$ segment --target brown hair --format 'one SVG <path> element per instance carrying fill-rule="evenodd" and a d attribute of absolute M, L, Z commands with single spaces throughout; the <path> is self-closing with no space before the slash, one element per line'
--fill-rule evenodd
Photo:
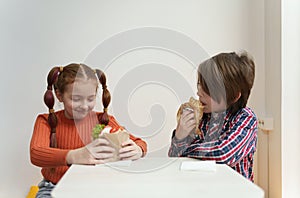
<path fill-rule="evenodd" d="M 198 68 L 198 83 L 202 87 L 203 91 L 212 97 L 215 101 L 220 102 L 222 98 L 227 101 L 227 107 L 232 113 L 236 113 L 240 109 L 245 107 L 247 103 L 253 85 L 255 74 L 255 65 L 253 59 L 245 52 L 239 55 L 234 52 L 229 53 L 222 53 L 218 54 L 207 60 L 201 63 Z M 236 101 L 234 100 L 241 94 L 240 98 Z"/>
<path fill-rule="evenodd" d="M 97 69 L 95 71 L 86 65 L 82 64 L 77 64 L 73 63 L 63 67 L 56 67 L 52 68 L 48 75 L 47 80 L 47 90 L 44 95 L 44 101 L 46 105 L 49 109 L 49 113 L 48 122 L 50 126 L 51 130 L 50 141 L 50 147 L 57 147 L 56 138 L 56 134 L 57 118 L 53 109 L 54 103 L 54 97 L 52 87 L 54 87 L 55 91 L 59 91 L 60 93 L 64 93 L 66 85 L 74 83 L 75 79 L 81 78 L 86 79 L 95 79 L 97 82 L 97 77 L 102 86 L 103 91 L 102 96 L 102 101 L 104 108 L 104 113 L 99 115 L 98 119 L 100 124 L 104 124 L 107 125 L 109 121 L 107 110 L 109 104 L 111 99 L 111 96 L 106 84 L 106 79 L 105 74 L 101 70 Z"/>

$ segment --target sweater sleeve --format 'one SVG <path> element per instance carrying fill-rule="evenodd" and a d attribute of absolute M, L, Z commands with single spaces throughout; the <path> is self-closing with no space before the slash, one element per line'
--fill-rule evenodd
<path fill-rule="evenodd" d="M 138 137 L 133 136 L 132 134 L 128 134 L 130 135 L 130 139 L 134 141 L 142 150 L 143 154 L 143 156 L 145 156 L 147 152 L 147 143 L 145 141 Z M 115 118 L 112 116 L 110 116 L 110 119 L 109 124 L 111 127 L 119 129 L 119 128 L 123 128 L 123 127 L 119 125 Z"/>
<path fill-rule="evenodd" d="M 69 151 L 70 150 L 63 149 L 51 148 L 50 145 L 50 127 L 47 122 L 47 117 L 49 116 L 45 114 L 43 115 L 39 115 L 36 120 L 35 123 L 33 133 L 30 144 L 30 157 L 32 164 L 33 164 L 40 167 L 55 167 L 60 166 L 67 165 L 66 160 L 66 156 Z"/>

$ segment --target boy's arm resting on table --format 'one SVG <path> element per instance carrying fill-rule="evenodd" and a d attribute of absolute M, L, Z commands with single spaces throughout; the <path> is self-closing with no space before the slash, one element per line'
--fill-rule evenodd
<path fill-rule="evenodd" d="M 173 133 L 172 138 L 171 145 L 169 149 L 168 156 L 171 157 L 181 157 L 182 155 L 185 151 L 188 146 L 190 146 L 191 142 L 194 140 L 191 136 L 187 136 L 187 137 L 180 140 L 177 139 L 175 135 L 176 130 L 174 130 Z"/>
<path fill-rule="evenodd" d="M 67 165 L 66 158 L 67 154 L 70 150 L 62 149 L 52 148 L 48 145 L 50 145 L 50 128 L 48 123 L 47 122 L 47 118 L 42 115 L 39 115 L 36 120 L 34 127 L 34 130 L 30 144 L 30 157 L 32 164 L 33 164 L 40 167 L 49 167 L 62 166 Z"/>
<path fill-rule="evenodd" d="M 257 134 L 257 120 L 255 115 L 244 112 L 236 118 L 228 133 L 223 137 L 211 142 L 199 142 L 202 140 L 198 139 L 190 144 L 184 143 L 177 143 L 172 140 L 172 145 L 170 151 L 174 146 L 173 150 L 178 149 L 181 153 L 177 152 L 177 156 L 187 157 L 191 157 L 200 159 L 205 160 L 213 160 L 220 163 L 225 163 L 229 165 L 232 165 L 238 162 L 243 158 L 250 153 L 255 151 Z"/>

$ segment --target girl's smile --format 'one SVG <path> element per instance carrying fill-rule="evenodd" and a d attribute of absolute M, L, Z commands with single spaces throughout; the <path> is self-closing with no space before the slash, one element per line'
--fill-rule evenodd
<path fill-rule="evenodd" d="M 96 98 L 97 82 L 94 80 L 91 79 L 87 80 L 78 80 L 71 84 L 68 84 L 64 93 L 63 94 L 57 93 L 57 96 L 60 102 L 63 102 L 65 111 L 65 116 L 70 119 L 80 120 L 84 118 L 90 111 L 92 111 L 95 106 L 96 102 Z"/>

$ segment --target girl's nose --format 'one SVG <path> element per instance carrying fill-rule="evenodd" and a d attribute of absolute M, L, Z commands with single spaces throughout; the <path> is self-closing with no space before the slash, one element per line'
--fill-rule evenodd
<path fill-rule="evenodd" d="M 83 101 L 80 106 L 81 109 L 86 109 L 84 110 L 88 109 L 88 103 L 85 101 Z"/>

